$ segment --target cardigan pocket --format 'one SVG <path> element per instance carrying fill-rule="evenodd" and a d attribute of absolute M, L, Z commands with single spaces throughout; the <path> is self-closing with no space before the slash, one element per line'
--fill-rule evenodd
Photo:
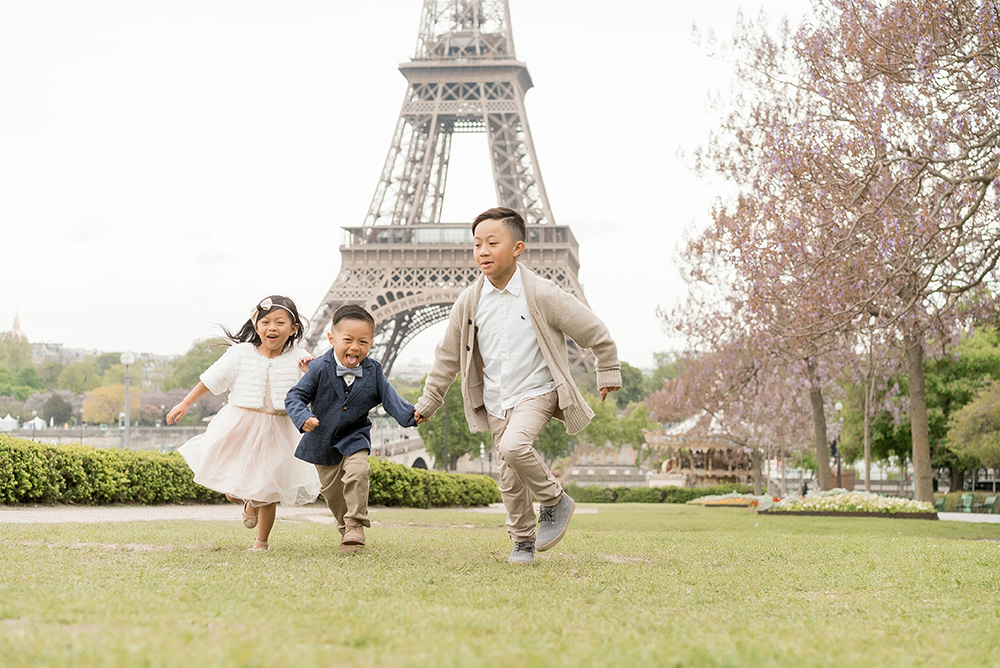
<path fill-rule="evenodd" d="M 564 383 L 558 383 L 555 388 L 558 398 L 558 406 L 560 409 L 564 409 L 574 403 L 574 398 L 572 390 Z"/>

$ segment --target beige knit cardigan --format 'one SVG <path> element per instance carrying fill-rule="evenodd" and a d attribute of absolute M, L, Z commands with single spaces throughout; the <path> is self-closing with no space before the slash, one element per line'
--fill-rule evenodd
<path fill-rule="evenodd" d="M 575 434 L 587 426 L 594 414 L 573 381 L 569 367 L 566 337 L 572 338 L 579 347 L 591 349 L 597 360 L 597 388 L 616 388 L 621 386 L 621 374 L 616 345 L 604 323 L 585 305 L 551 281 L 540 277 L 519 263 L 528 308 L 543 357 L 555 381 L 558 402 L 555 417 L 563 421 L 568 434 Z M 443 405 L 445 393 L 460 371 L 462 375 L 462 393 L 467 421 L 472 432 L 490 431 L 483 396 L 483 363 L 476 340 L 475 318 L 485 276 L 481 276 L 460 294 L 451 311 L 446 333 L 436 349 L 434 363 L 425 383 L 423 394 L 415 405 L 416 412 L 427 418 Z"/>

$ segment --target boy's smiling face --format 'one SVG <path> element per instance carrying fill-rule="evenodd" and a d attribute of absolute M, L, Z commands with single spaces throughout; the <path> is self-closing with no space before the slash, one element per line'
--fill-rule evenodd
<path fill-rule="evenodd" d="M 525 249 L 524 241 L 520 240 L 515 241 L 506 225 L 500 219 L 488 219 L 480 222 L 476 227 L 474 234 L 474 254 L 477 265 L 494 286 L 503 290 L 516 269 L 517 258 Z"/>
<path fill-rule="evenodd" d="M 332 329 L 328 334 L 328 338 L 340 363 L 347 367 L 352 368 L 357 366 L 367 357 L 374 338 L 374 331 L 371 325 L 363 320 L 342 318 Z"/>

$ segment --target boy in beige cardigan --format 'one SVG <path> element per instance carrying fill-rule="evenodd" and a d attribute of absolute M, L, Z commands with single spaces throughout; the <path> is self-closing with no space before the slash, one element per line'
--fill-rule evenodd
<path fill-rule="evenodd" d="M 575 506 L 533 446 L 534 440 L 552 417 L 562 420 L 569 434 L 580 432 L 594 415 L 574 383 L 569 368 L 566 338 L 571 337 L 579 346 L 592 349 L 597 359 L 597 379 L 602 401 L 622 384 L 616 345 L 605 325 L 585 305 L 547 279 L 543 279 L 516 261 L 525 248 L 525 222 L 516 211 L 500 206 L 480 214 L 472 224 L 475 260 L 483 275 L 461 293 L 451 311 L 447 331 L 436 349 L 434 366 L 427 377 L 423 394 L 414 406 L 417 423 L 425 421 L 443 404 L 445 393 L 460 372 L 462 376 L 462 392 L 468 425 L 473 432 L 491 431 L 498 454 L 501 495 L 507 511 L 507 530 L 514 544 L 509 563 L 532 564 L 535 551 L 549 550 L 562 539 Z M 541 504 L 537 530 L 532 495 Z"/>

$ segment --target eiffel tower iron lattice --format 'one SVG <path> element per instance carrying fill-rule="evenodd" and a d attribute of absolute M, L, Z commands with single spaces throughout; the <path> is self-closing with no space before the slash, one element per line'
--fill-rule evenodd
<path fill-rule="evenodd" d="M 415 57 L 398 67 L 409 83 L 388 154 L 368 212 L 361 227 L 344 227 L 340 272 L 313 317 L 305 344 L 314 351 L 325 338 L 333 312 L 344 303 L 358 303 L 370 309 L 376 321 L 375 343 L 371 352 L 388 374 L 400 351 L 421 331 L 446 318 L 459 293 L 479 276 L 472 252 L 471 222 L 448 223 L 441 220 L 453 136 L 457 133 L 486 132 L 498 205 L 519 210 L 527 223 L 527 249 L 520 261 L 586 303 L 578 278 L 578 245 L 569 227 L 555 224 L 541 177 L 524 107 L 524 95 L 533 84 L 525 64 L 516 60 L 507 0 L 424 0 Z M 591 363 L 571 346 L 576 363 Z"/>

